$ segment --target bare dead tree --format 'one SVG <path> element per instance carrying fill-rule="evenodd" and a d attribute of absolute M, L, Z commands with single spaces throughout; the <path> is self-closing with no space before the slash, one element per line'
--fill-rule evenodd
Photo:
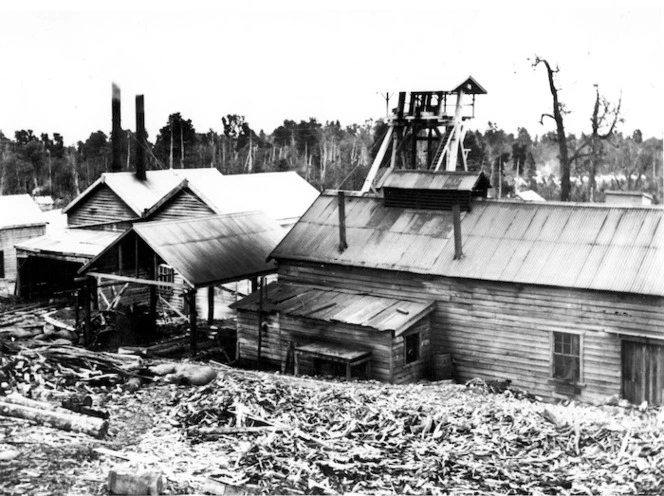
<path fill-rule="evenodd" d="M 537 67 L 540 63 L 544 64 L 547 71 L 549 86 L 553 101 L 553 114 L 545 113 L 541 115 L 540 123 L 543 123 L 544 117 L 548 117 L 554 120 L 556 124 L 557 136 L 556 140 L 559 148 L 559 157 L 561 172 L 561 201 L 569 201 L 571 192 L 570 169 L 571 163 L 569 156 L 563 117 L 566 112 L 563 105 L 559 100 L 558 93 L 558 89 L 555 84 L 555 74 L 559 72 L 559 68 L 553 69 L 547 60 L 536 55 L 533 62 L 533 67 Z"/>
<path fill-rule="evenodd" d="M 589 140 L 591 145 L 590 156 L 589 181 L 590 197 L 591 202 L 595 201 L 596 176 L 603 154 L 603 141 L 611 143 L 610 139 L 614 134 L 615 129 L 617 125 L 621 120 L 620 114 L 622 99 L 622 94 L 619 98 L 615 107 L 610 104 L 606 98 L 600 96 L 598 86 L 596 83 L 596 98 L 591 119 L 592 133 Z"/>

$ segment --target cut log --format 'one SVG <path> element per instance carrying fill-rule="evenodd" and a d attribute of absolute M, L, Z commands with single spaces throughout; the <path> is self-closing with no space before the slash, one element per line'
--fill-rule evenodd
<path fill-rule="evenodd" d="M 147 471 L 139 473 L 130 473 L 115 469 L 109 471 L 107 488 L 111 494 L 120 495 L 160 495 L 163 491 L 163 476 L 160 472 Z"/>
<path fill-rule="evenodd" d="M 4 401 L 0 401 L 0 415 L 17 418 L 21 418 L 67 431 L 87 434 L 100 439 L 104 437 L 108 429 L 108 422 L 99 418 L 75 414 L 63 411 L 63 409 L 47 404 L 50 408 L 46 409 L 39 408 L 43 402 L 37 402 L 23 398 L 28 402 L 32 402 L 38 406 L 37 408 L 23 404 L 11 403 L 6 401 L 7 397 Z"/>

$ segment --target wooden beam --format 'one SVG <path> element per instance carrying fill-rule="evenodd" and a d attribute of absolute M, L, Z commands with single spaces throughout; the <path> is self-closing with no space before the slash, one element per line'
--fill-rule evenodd
<path fill-rule="evenodd" d="M 105 279 L 125 282 L 141 284 L 151 286 L 158 286 L 171 287 L 177 289 L 182 289 L 182 285 L 178 283 L 172 283 L 163 281 L 159 281 L 148 279 L 138 278 L 106 273 L 92 272 L 88 272 L 87 274 L 94 277 L 101 279 Z"/>
<path fill-rule="evenodd" d="M 367 193 L 370 189 L 374 181 L 387 150 L 392 140 L 392 136 L 394 131 L 394 127 L 391 124 L 384 139 L 371 167 L 369 172 L 361 189 L 361 193 Z"/>

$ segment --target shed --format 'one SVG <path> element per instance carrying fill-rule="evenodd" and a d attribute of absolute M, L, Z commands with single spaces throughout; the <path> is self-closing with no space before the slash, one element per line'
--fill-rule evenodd
<path fill-rule="evenodd" d="M 27 299 L 51 296 L 58 293 L 76 290 L 77 286 L 74 280 L 79 269 L 120 236 L 121 232 L 111 231 L 101 231 L 81 229 L 62 229 L 52 231 L 47 234 L 16 244 L 16 259 L 19 267 L 16 290 L 17 295 Z"/>
<path fill-rule="evenodd" d="M 605 192 L 605 203 L 616 205 L 652 205 L 652 195 L 639 191 L 620 191 L 610 190 Z"/>
<path fill-rule="evenodd" d="M 258 277 L 276 272 L 276 263 L 267 260 L 268 255 L 283 237 L 283 229 L 262 212 L 245 212 L 233 214 L 135 224 L 83 267 L 79 272 L 96 280 L 98 287 L 103 287 L 99 297 L 107 307 L 113 307 L 122 299 L 126 302 L 148 303 L 153 314 L 158 300 L 172 308 L 183 307 L 183 295 L 186 300 L 188 312 L 195 323 L 197 313 L 196 300 L 197 290 L 208 288 L 208 319 L 214 315 L 214 286 L 230 282 Z M 120 287 L 119 291 L 106 289 Z"/>
<path fill-rule="evenodd" d="M 285 370 L 297 364 L 300 372 L 317 373 L 322 371 L 335 372 L 329 362 L 345 362 L 347 369 L 342 375 L 350 376 L 352 360 L 368 359 L 369 369 L 363 369 L 365 377 L 393 383 L 401 383 L 419 379 L 426 373 L 430 363 L 430 316 L 434 303 L 376 296 L 350 291 L 293 284 L 273 283 L 265 288 L 264 294 L 257 292 L 230 307 L 238 309 L 238 356 L 243 362 L 267 364 Z"/>
<path fill-rule="evenodd" d="M 664 209 L 651 206 L 628 207 L 599 204 L 580 204 L 553 202 L 477 201 L 460 218 L 461 257 L 455 254 L 454 223 L 451 211 L 390 206 L 380 197 L 347 196 L 344 206 L 344 229 L 340 229 L 340 202 L 336 196 L 323 193 L 271 254 L 279 264 L 279 282 L 322 285 L 329 289 L 354 291 L 382 297 L 434 301 L 431 338 L 432 353 L 450 353 L 454 359 L 456 376 L 461 382 L 476 377 L 511 380 L 514 385 L 546 397 L 573 397 L 588 401 L 601 401 L 618 393 L 633 402 L 664 403 Z M 344 234 L 347 246 L 340 250 L 340 230 Z"/>
<path fill-rule="evenodd" d="M 46 220 L 40 208 L 28 194 L 0 196 L 0 279 L 15 280 L 17 272 L 16 253 L 15 245 L 27 240 L 44 234 L 46 227 Z"/>

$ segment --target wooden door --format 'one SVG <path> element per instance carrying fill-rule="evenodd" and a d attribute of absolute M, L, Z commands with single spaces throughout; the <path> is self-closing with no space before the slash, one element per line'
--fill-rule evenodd
<path fill-rule="evenodd" d="M 627 341 L 622 341 L 622 396 L 636 405 L 646 401 L 651 405 L 662 405 L 664 397 L 664 345 Z"/>

